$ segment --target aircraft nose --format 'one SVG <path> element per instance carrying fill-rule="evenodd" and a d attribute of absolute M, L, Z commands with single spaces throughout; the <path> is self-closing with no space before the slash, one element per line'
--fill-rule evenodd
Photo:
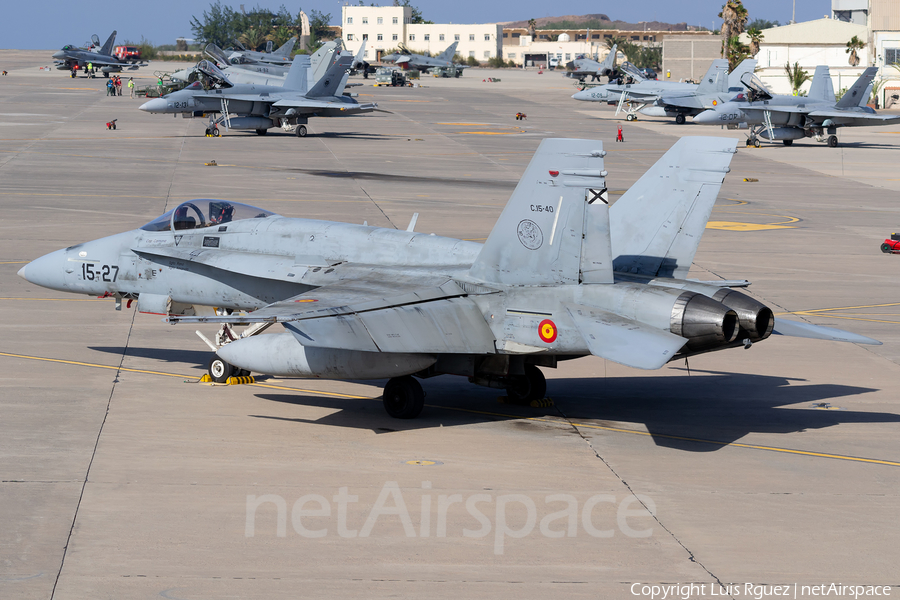
<path fill-rule="evenodd" d="M 573 99 L 580 100 L 587 100 L 589 97 L 590 92 L 586 89 L 578 92 L 573 95 L 572 96 Z"/>
<path fill-rule="evenodd" d="M 20 269 L 17 274 L 33 284 L 56 290 L 67 290 L 65 276 L 68 263 L 65 250 L 58 250 L 34 260 Z"/>
<path fill-rule="evenodd" d="M 719 122 L 718 112 L 714 110 L 706 110 L 693 117 L 693 122 L 701 124 L 714 124 Z"/>
<path fill-rule="evenodd" d="M 167 101 L 162 98 L 156 98 L 146 102 L 140 106 L 140 110 L 147 112 L 154 113 L 166 112 L 167 108 Z"/>
<path fill-rule="evenodd" d="M 64 58 L 64 54 L 62 51 L 58 51 L 52 55 L 52 58 L 56 59 L 60 59 Z"/>

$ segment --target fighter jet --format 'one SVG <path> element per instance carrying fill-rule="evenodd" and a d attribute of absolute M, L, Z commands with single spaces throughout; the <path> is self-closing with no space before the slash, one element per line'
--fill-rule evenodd
<path fill-rule="evenodd" d="M 402 45 L 400 46 L 401 52 L 383 56 L 382 62 L 392 62 L 401 67 L 405 70 L 414 69 L 421 71 L 427 71 L 434 67 L 446 67 L 455 66 L 460 73 L 467 65 L 454 64 L 453 61 L 459 41 L 454 41 L 449 47 L 435 57 L 430 57 L 412 53 Z"/>
<path fill-rule="evenodd" d="M 687 116 L 695 116 L 708 109 L 729 101 L 736 94 L 746 90 L 740 79 L 745 73 L 753 73 L 758 62 L 754 59 L 745 59 L 728 75 L 727 84 L 727 89 L 723 90 L 717 85 L 716 91 L 704 93 L 702 82 L 694 92 L 668 92 L 661 95 L 652 105 L 641 108 L 640 112 L 648 116 L 675 117 L 676 124 L 684 124 Z"/>
<path fill-rule="evenodd" d="M 610 81 L 617 79 L 620 75 L 615 65 L 617 49 L 617 45 L 613 45 L 609 53 L 602 62 L 598 62 L 589 58 L 577 58 L 566 66 L 571 69 L 567 71 L 566 76 L 584 82 L 589 75 L 593 81 L 599 81 L 601 77 L 607 76 Z"/>
<path fill-rule="evenodd" d="M 781 140 L 785 146 L 790 146 L 794 140 L 814 136 L 819 142 L 827 142 L 830 147 L 838 147 L 837 127 L 891 125 L 900 121 L 900 116 L 883 116 L 866 106 L 877 67 L 869 67 L 839 100 L 835 101 L 833 86 L 827 66 L 818 66 L 811 89 L 806 97 L 774 94 L 753 74 L 746 74 L 742 79 L 749 92 L 738 95 L 729 102 L 721 104 L 694 117 L 694 122 L 709 125 L 727 125 L 730 129 L 750 127 L 746 145 L 760 146 L 759 137 L 772 141 Z"/>
<path fill-rule="evenodd" d="M 268 40 L 265 53 L 246 49 L 240 42 L 237 42 L 240 48 L 239 50 L 233 50 L 227 55 L 228 61 L 232 64 L 257 64 L 261 63 L 272 64 L 281 64 L 287 66 L 292 62 L 291 54 L 294 46 L 297 41 L 298 37 L 293 37 L 276 50 L 273 50 L 274 43 Z"/>
<path fill-rule="evenodd" d="M 754 346 L 772 333 L 879 345 L 865 336 L 774 317 L 772 309 L 729 286 L 746 286 L 748 281 L 700 282 L 687 275 L 736 147 L 736 140 L 689 136 L 680 140 L 610 208 L 600 140 L 544 139 L 484 244 L 413 232 L 344 223 L 282 217 L 265 210 L 225 200 L 188 200 L 139 229 L 55 251 L 26 265 L 18 274 L 36 285 L 80 294 L 115 296 L 117 304 L 136 298 L 138 312 L 166 315 L 170 323 L 220 323 L 216 343 L 201 336 L 215 353 L 209 363 L 209 375 L 221 382 L 237 369 L 281 376 L 335 379 L 389 379 L 383 394 L 385 410 L 396 418 L 415 418 L 423 408 L 424 394 L 419 380 L 445 374 L 464 376 L 477 385 L 505 389 L 511 401 L 528 402 L 545 397 L 546 381 L 540 368 L 555 368 L 560 361 L 592 355 L 640 369 L 659 369 L 670 361 L 711 351 Z M 277 323 L 285 329 L 280 333 L 257 335 Z M 250 327 L 239 335 L 231 328 L 242 324 Z"/>
<path fill-rule="evenodd" d="M 67 70 L 71 72 L 71 77 L 75 77 L 78 70 L 84 71 L 89 63 L 94 67 L 98 69 L 107 77 L 114 72 L 120 72 L 124 69 L 136 70 L 140 67 L 147 66 L 147 63 L 137 60 L 120 60 L 111 54 L 116 40 L 117 31 L 113 31 L 105 43 L 97 50 L 81 48 L 74 45 L 66 45 L 59 51 L 52 55 L 58 70 Z M 100 46 L 99 39 L 95 33 L 92 37 L 93 44 L 92 48 Z"/>
<path fill-rule="evenodd" d="M 206 134 L 216 137 L 220 134 L 218 125 L 223 124 L 226 129 L 253 130 L 264 136 L 270 128 L 279 126 L 286 131 L 293 131 L 300 138 L 308 134 L 306 125 L 310 117 L 350 116 L 374 111 L 378 108 L 376 103 L 361 104 L 349 96 L 339 95 L 345 82 L 346 71 L 354 60 L 352 56 L 342 55 L 328 67 L 324 74 L 312 87 L 308 87 L 309 56 L 296 56 L 282 85 L 235 84 L 213 64 L 206 61 L 197 66 L 222 86 L 207 90 L 199 80 L 183 89 L 145 103 L 139 108 L 146 112 L 172 114 L 184 113 L 220 115 L 216 120 L 212 118 Z"/>
<path fill-rule="evenodd" d="M 618 103 L 616 115 L 625 107 L 627 120 L 637 120 L 637 111 L 653 116 L 670 116 L 674 115 L 678 124 L 684 124 L 686 114 L 702 112 L 703 107 L 691 107 L 690 98 L 718 98 L 723 95 L 727 96 L 732 80 L 728 74 L 728 60 L 718 59 L 713 61 L 709 69 L 699 84 L 638 79 L 634 72 L 625 65 L 626 76 L 618 82 L 586 89 L 574 94 L 572 98 L 585 101 L 614 102 Z M 668 98 L 680 102 L 684 105 L 675 110 L 657 106 L 652 106 L 662 98 Z M 739 67 L 738 74 L 752 70 L 751 64 L 744 60 Z"/>

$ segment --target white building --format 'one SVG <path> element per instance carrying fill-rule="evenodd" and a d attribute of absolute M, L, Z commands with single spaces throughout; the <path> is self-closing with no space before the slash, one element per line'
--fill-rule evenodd
<path fill-rule="evenodd" d="M 502 55 L 505 60 L 514 62 L 521 67 L 525 61 L 528 66 L 542 66 L 547 67 L 550 59 L 557 59 L 561 69 L 565 64 L 581 55 L 590 56 L 599 56 L 599 60 L 603 60 L 609 51 L 605 44 L 601 45 L 587 40 L 570 41 L 566 33 L 566 39 L 555 41 L 534 41 L 530 35 L 526 35 L 516 38 L 518 45 L 503 45 L 502 50 Z"/>
<path fill-rule="evenodd" d="M 396 49 L 402 44 L 412 52 L 438 54 L 447 49 L 454 41 L 458 43 L 456 52 L 464 58 L 472 57 L 481 62 L 500 55 L 502 40 L 502 26 L 495 24 L 410 24 L 411 8 L 402 6 L 342 6 L 342 37 L 348 49 L 356 53 L 364 39 L 366 43 L 365 58 L 371 61 L 378 60 L 385 51 Z"/>
<path fill-rule="evenodd" d="M 759 53 L 754 57 L 758 60 L 757 74 L 775 93 L 790 94 L 792 90 L 785 69 L 785 65 L 798 63 L 800 67 L 812 74 L 817 65 L 828 65 L 836 92 L 853 84 L 871 60 L 869 49 L 865 48 L 858 51 L 860 62 L 856 68 L 850 65 L 846 45 L 854 35 L 864 42 L 868 37 L 868 28 L 864 25 L 827 18 L 777 27 L 764 30 Z M 741 42 L 749 45 L 749 37 L 745 33 L 741 35 Z M 810 86 L 806 83 L 804 89 Z"/>

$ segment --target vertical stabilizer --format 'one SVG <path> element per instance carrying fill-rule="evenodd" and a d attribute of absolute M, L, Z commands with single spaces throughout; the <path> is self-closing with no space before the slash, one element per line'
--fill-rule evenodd
<path fill-rule="evenodd" d="M 852 86 L 843 95 L 836 105 L 836 108 L 850 108 L 865 105 L 868 100 L 868 96 L 865 93 L 877 72 L 878 67 L 868 67 Z"/>
<path fill-rule="evenodd" d="M 749 58 L 744 60 L 739 64 L 735 68 L 729 75 L 728 82 L 729 92 L 734 88 L 736 92 L 744 88 L 740 78 L 746 73 L 752 73 L 756 70 L 757 60 L 755 59 Z"/>
<path fill-rule="evenodd" d="M 710 137 L 684 137 L 677 141 L 610 209 L 610 224 L 614 267 L 616 271 L 652 276 L 684 278 L 687 274 L 732 158 L 736 151 L 736 140 Z"/>
<path fill-rule="evenodd" d="M 451 61 L 455 55 L 459 42 L 455 40 L 451 45 L 435 58 L 441 60 L 447 61 Z"/>
<path fill-rule="evenodd" d="M 606 197 L 602 143 L 594 140 L 566 139 L 544 139 L 540 145 L 503 211 L 470 271 L 471 275 L 484 281 L 515 285 L 543 285 L 576 284 L 582 280 L 582 269 L 587 268 L 590 281 L 598 283 L 612 278 L 608 259 L 605 266 L 602 256 L 582 259 L 582 247 L 601 248 L 605 216 L 591 211 L 606 212 L 606 205 L 600 199 Z M 586 224 L 594 230 L 586 232 Z"/>
<path fill-rule="evenodd" d="M 310 89 L 306 95 L 309 97 L 328 97 L 335 96 L 341 93 L 340 87 L 345 73 L 350 67 L 353 61 L 353 56 L 348 54 L 341 54 L 331 65 L 322 76 Z"/>
<path fill-rule="evenodd" d="M 617 54 L 617 44 L 615 44 L 611 47 L 610 51 L 604 60 L 600 64 L 598 71 L 598 75 L 604 76 L 608 75 L 615 70 L 615 62 Z"/>
<path fill-rule="evenodd" d="M 112 56 L 112 51 L 115 43 L 115 39 L 118 32 L 114 30 L 104 44 L 100 50 L 99 54 L 108 56 Z"/>
<path fill-rule="evenodd" d="M 725 59 L 715 59 L 712 63 L 707 72 L 701 80 L 696 91 L 699 94 L 705 94 L 724 93 L 728 91 L 729 84 L 728 69 L 728 61 Z"/>
<path fill-rule="evenodd" d="M 280 47 L 271 53 L 275 56 L 285 57 L 289 57 L 292 51 L 297 40 L 297 36 L 293 37 Z"/>
<path fill-rule="evenodd" d="M 310 67 L 310 57 L 307 55 L 297 55 L 294 59 L 283 83 L 283 88 L 287 90 L 296 91 L 302 94 L 306 94 L 308 88 L 307 73 Z"/>
<path fill-rule="evenodd" d="M 832 80 L 830 74 L 829 67 L 825 65 L 818 65 L 815 70 L 810 89 L 807 96 L 812 99 L 830 102 L 836 101 Z"/>

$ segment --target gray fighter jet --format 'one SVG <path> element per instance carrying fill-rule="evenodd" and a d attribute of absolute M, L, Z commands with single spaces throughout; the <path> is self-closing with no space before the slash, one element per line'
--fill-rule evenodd
<path fill-rule="evenodd" d="M 210 375 L 219 382 L 238 369 L 282 376 L 336 379 L 390 379 L 384 389 L 384 406 L 393 417 L 414 418 L 423 408 L 424 394 L 418 379 L 447 374 L 466 376 L 473 384 L 506 389 L 511 400 L 525 402 L 545 397 L 546 381 L 539 367 L 555 368 L 559 362 L 591 354 L 639 369 L 657 369 L 673 360 L 711 351 L 750 346 L 776 334 L 873 344 L 880 343 L 860 335 L 774 317 L 772 309 L 729 286 L 747 286 L 747 281 L 700 282 L 686 277 L 737 144 L 734 139 L 690 137 L 681 139 L 610 208 L 601 141 L 548 138 L 542 142 L 484 245 L 434 235 L 351 224 L 289 218 L 228 200 L 196 200 L 183 203 L 139 229 L 58 250 L 26 265 L 18 274 L 36 285 L 80 294 L 115 296 L 117 303 L 136 298 L 139 312 L 167 315 L 171 323 L 222 323 L 215 343 L 201 335 L 215 353 L 209 364 Z M 284 332 L 256 336 L 274 323 L 283 325 Z M 250 325 L 240 336 L 231 327 Z"/>
<path fill-rule="evenodd" d="M 566 76 L 584 82 L 587 77 L 591 77 L 593 81 L 600 81 L 600 77 L 607 77 L 611 80 L 616 80 L 620 75 L 619 71 L 616 69 L 615 62 L 617 50 L 617 45 L 613 45 L 607 57 L 601 62 L 596 61 L 589 58 L 579 58 L 572 61 L 567 67 L 567 71 Z"/>
<path fill-rule="evenodd" d="M 75 77 L 78 70 L 85 71 L 88 64 L 99 70 L 107 77 L 114 72 L 120 72 L 124 69 L 136 70 L 140 67 L 147 66 L 147 63 L 139 60 L 120 60 L 112 54 L 117 32 L 113 31 L 105 43 L 97 50 L 92 49 L 100 46 L 99 39 L 96 34 L 92 36 L 93 45 L 91 49 L 81 48 L 74 45 L 67 45 L 52 55 L 58 70 L 67 70 L 71 72 L 71 77 Z"/>
<path fill-rule="evenodd" d="M 206 60 L 198 66 L 221 86 L 207 90 L 199 80 L 181 90 L 147 102 L 139 108 L 144 111 L 154 113 L 177 114 L 181 113 L 220 115 L 217 119 L 211 121 L 206 134 L 218 137 L 220 123 L 227 129 L 254 130 L 260 135 L 266 134 L 269 128 L 280 127 L 286 131 L 293 131 L 299 138 L 307 135 L 307 124 L 310 117 L 350 116 L 374 111 L 378 108 L 376 103 L 359 104 L 354 98 L 341 94 L 347 70 L 354 60 L 352 56 L 342 54 L 327 69 L 324 74 L 312 87 L 308 87 L 309 56 L 296 56 L 282 86 L 247 84 L 233 84 L 223 72 Z"/>
<path fill-rule="evenodd" d="M 383 62 L 391 62 L 399 66 L 405 70 L 414 69 L 421 71 L 427 71 L 434 67 L 446 67 L 455 66 L 460 74 L 462 69 L 466 68 L 466 65 L 454 64 L 453 61 L 459 41 L 454 41 L 449 47 L 435 57 L 430 57 L 413 53 L 401 45 L 401 52 L 389 54 L 381 57 Z"/>
<path fill-rule="evenodd" d="M 737 95 L 732 100 L 705 111 L 694 117 L 693 122 L 708 125 L 726 125 L 729 129 L 749 128 L 747 145 L 760 146 L 759 137 L 772 141 L 780 140 L 788 147 L 797 139 L 812 137 L 821 142 L 827 142 L 830 147 L 838 147 L 837 127 L 891 125 L 900 122 L 900 116 L 883 116 L 866 106 L 878 67 L 869 67 L 837 102 L 827 66 L 819 66 L 807 97 L 773 94 L 755 75 L 747 74 L 741 79 L 749 91 Z"/>
<path fill-rule="evenodd" d="M 227 55 L 228 62 L 237 65 L 259 64 L 259 63 L 288 66 L 292 61 L 291 55 L 295 44 L 298 38 L 293 36 L 289 41 L 277 49 L 273 50 L 274 43 L 268 40 L 265 52 L 254 51 L 246 49 L 243 45 L 238 42 L 240 50 L 231 50 Z"/>

